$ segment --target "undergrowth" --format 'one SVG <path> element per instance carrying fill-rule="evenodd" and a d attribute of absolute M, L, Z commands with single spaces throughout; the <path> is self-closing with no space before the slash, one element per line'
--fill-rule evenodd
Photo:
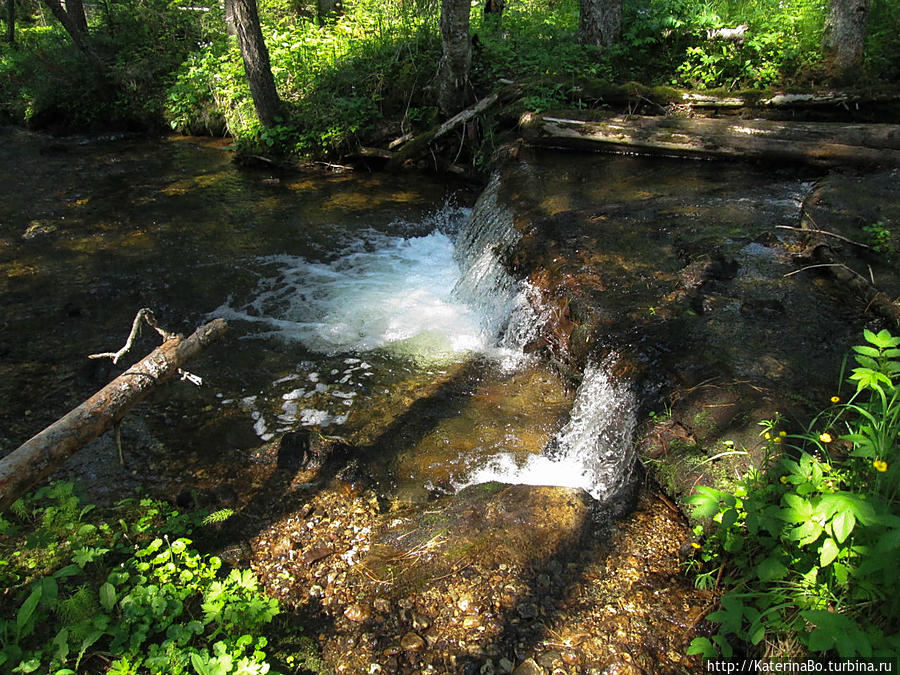
<path fill-rule="evenodd" d="M 104 511 L 82 503 L 71 483 L 59 481 L 17 501 L 0 523 L 0 584 L 6 589 L 0 613 L 0 672 L 70 675 L 82 672 L 102 672 L 117 675 L 143 673 L 217 675 L 231 674 L 260 675 L 270 671 L 265 631 L 279 610 L 277 602 L 262 593 L 253 571 L 245 569 L 224 570 L 221 559 L 196 552 L 186 535 L 203 524 L 219 522 L 230 515 L 222 510 L 206 516 L 181 514 L 165 503 L 147 499 L 126 500 Z"/>
<path fill-rule="evenodd" d="M 150 128 L 164 124 L 179 132 L 233 135 L 244 151 L 296 157 L 346 154 L 361 145 L 385 144 L 403 134 L 428 128 L 437 121 L 435 78 L 441 53 L 438 0 L 346 0 L 341 15 L 317 18 L 315 3 L 302 0 L 270 0 L 260 3 L 263 29 L 278 90 L 286 105 L 282 121 L 272 129 L 261 128 L 256 119 L 236 43 L 226 35 L 223 10 L 217 3 L 199 8 L 173 0 L 139 0 L 89 5 L 91 41 L 112 69 L 108 79 L 96 76 L 59 26 L 32 0 L 19 0 L 16 45 L 0 44 L 0 110 L 7 118 L 44 127 L 95 130 L 111 126 Z M 578 0 L 510 0 L 502 17 L 484 15 L 478 2 L 472 8 L 473 57 L 470 102 L 512 79 L 521 87 L 520 108 L 545 109 L 560 106 L 595 107 L 604 105 L 603 97 L 584 85 L 586 81 L 628 82 L 705 89 L 755 89 L 817 86 L 824 82 L 821 45 L 826 6 L 818 0 L 708 0 L 699 4 L 685 0 L 625 0 L 622 42 L 609 50 L 586 47 L 577 42 Z M 894 82 L 900 75 L 900 8 L 889 0 L 872 0 L 863 84 Z M 710 40 L 708 31 L 741 25 L 749 27 L 743 40 Z M 496 122 L 488 117 L 481 132 L 488 144 Z"/>
<path fill-rule="evenodd" d="M 761 434 L 769 445 L 765 462 L 747 473 L 733 492 L 701 486 L 690 499 L 696 519 L 711 519 L 712 526 L 693 569 L 699 586 L 724 588 L 719 608 L 706 618 L 718 627 L 714 635 L 693 640 L 691 654 L 732 656 L 739 649 L 766 656 L 797 656 L 801 653 L 779 653 L 779 645 L 795 644 L 807 653 L 844 657 L 896 656 L 900 651 L 900 577 L 896 574 L 900 538 L 900 339 L 885 331 L 864 333 L 866 344 L 853 347 L 856 365 L 847 381 L 855 388 L 843 402 L 840 390 L 829 406 L 816 415 L 802 434 L 787 434 L 780 418 L 762 422 Z"/>

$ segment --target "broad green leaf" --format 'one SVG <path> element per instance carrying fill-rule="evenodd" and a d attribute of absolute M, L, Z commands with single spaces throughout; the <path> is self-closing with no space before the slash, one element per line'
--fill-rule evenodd
<path fill-rule="evenodd" d="M 820 552 L 820 566 L 824 567 L 830 564 L 839 554 L 840 550 L 834 540 L 829 537 L 823 542 Z"/>
<path fill-rule="evenodd" d="M 779 517 L 790 523 L 801 523 L 810 519 L 813 513 L 813 508 L 809 501 L 793 493 L 786 493 L 781 500 L 786 505 L 779 513 Z"/>
<path fill-rule="evenodd" d="M 718 655 L 718 651 L 708 638 L 704 637 L 699 637 L 692 640 L 686 652 L 687 655 L 700 655 L 704 658 L 711 658 Z M 196 663 L 193 662 L 193 657 L 196 655 L 192 655 L 192 662 L 196 667 Z"/>
<path fill-rule="evenodd" d="M 853 513 L 848 511 L 841 511 L 835 514 L 831 522 L 832 530 L 834 536 L 838 543 L 843 543 L 852 532 L 854 528 L 856 520 Z"/>
<path fill-rule="evenodd" d="M 16 620 L 16 625 L 17 633 L 22 633 L 24 629 L 28 624 L 34 613 L 41 599 L 42 589 L 42 585 L 36 585 L 31 593 L 18 610 Z"/>
<path fill-rule="evenodd" d="M 107 611 L 111 611 L 116 603 L 116 591 L 114 586 L 110 583 L 106 582 L 99 588 L 99 598 L 101 606 Z"/>
<path fill-rule="evenodd" d="M 777 559 L 769 557 L 756 566 L 756 573 L 760 580 L 766 582 L 780 579 L 787 575 L 788 569 Z"/>

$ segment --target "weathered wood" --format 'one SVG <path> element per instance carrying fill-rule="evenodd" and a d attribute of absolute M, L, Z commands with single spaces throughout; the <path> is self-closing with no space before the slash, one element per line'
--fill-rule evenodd
<path fill-rule="evenodd" d="M 536 146 L 570 148 L 591 151 L 624 152 L 707 158 L 736 158 L 788 162 L 800 162 L 826 166 L 849 165 L 871 165 L 900 166 L 900 124 L 856 124 L 777 122 L 765 120 L 695 119 L 609 115 L 599 120 L 589 121 L 528 113 L 519 121 L 526 142 Z"/>
<path fill-rule="evenodd" d="M 173 376 L 184 363 L 200 352 L 202 348 L 225 333 L 227 325 L 222 319 L 216 319 L 198 328 L 190 337 L 177 336 L 165 342 L 143 359 L 116 378 L 97 393 L 0 460 L 0 512 L 4 511 L 20 496 L 84 446 L 117 423 L 136 404 L 148 395 L 157 385 Z"/>
<path fill-rule="evenodd" d="M 407 160 L 413 159 L 425 153 L 430 144 L 436 141 L 458 126 L 470 120 L 488 109 L 500 100 L 500 94 L 496 92 L 484 98 L 440 124 L 406 142 L 404 146 L 392 156 L 388 164 L 389 168 L 401 168 Z"/>

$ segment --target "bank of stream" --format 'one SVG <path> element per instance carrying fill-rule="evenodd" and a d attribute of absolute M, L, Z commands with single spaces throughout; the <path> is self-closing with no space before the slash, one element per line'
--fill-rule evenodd
<path fill-rule="evenodd" d="M 823 277 L 788 276 L 798 244 L 790 231 L 821 175 L 801 170 L 627 157 L 523 152 L 502 166 L 486 190 L 407 175 L 239 171 L 219 142 L 195 139 L 52 139 L 6 129 L 0 220 L 3 314 L 0 342 L 0 450 L 7 452 L 100 387 L 117 371 L 85 356 L 120 347 L 137 308 L 151 306 L 166 329 L 185 331 L 215 315 L 229 320 L 229 335 L 189 365 L 205 384 L 169 383 L 123 423 L 124 467 L 109 436 L 94 442 L 56 474 L 74 478 L 94 499 L 109 500 L 140 489 L 173 499 L 182 507 L 229 508 L 236 513 L 208 539 L 233 564 L 250 564 L 321 653 L 326 672 L 665 673 L 696 669 L 699 661 L 684 654 L 714 599 L 683 574 L 694 536 L 673 500 L 700 481 L 725 480 L 746 465 L 746 457 L 709 461 L 724 438 L 755 450 L 755 422 L 776 410 L 797 414 L 824 397 L 837 378 L 841 357 L 868 318 Z M 144 335 L 135 351 L 150 351 L 154 335 Z M 275 649 L 290 652 L 293 636 Z"/>

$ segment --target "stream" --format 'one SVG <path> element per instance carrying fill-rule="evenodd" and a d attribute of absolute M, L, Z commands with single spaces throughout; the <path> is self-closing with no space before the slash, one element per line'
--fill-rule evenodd
<path fill-rule="evenodd" d="M 76 480 L 95 501 L 124 497 L 139 488 L 193 506 L 234 508 L 236 524 L 221 529 L 221 553 L 228 561 L 252 564 L 270 593 L 312 630 L 326 664 L 336 672 L 478 672 L 577 673 L 686 672 L 698 667 L 684 652 L 710 600 L 682 574 L 693 533 L 657 487 L 643 479 L 633 441 L 649 410 L 656 407 L 665 374 L 691 392 L 709 384 L 708 371 L 728 372 L 717 393 L 745 388 L 771 407 L 765 383 L 822 397 L 857 326 L 837 323 L 827 288 L 783 276 L 793 267 L 777 227 L 794 225 L 815 175 L 709 163 L 546 153 L 529 154 L 482 190 L 425 176 L 303 171 L 287 174 L 236 168 L 222 140 L 192 138 L 51 138 L 0 127 L 5 152 L 0 178 L 0 455 L 11 450 L 97 390 L 119 371 L 86 356 L 120 348 L 138 308 L 151 307 L 164 328 L 185 333 L 215 316 L 228 320 L 228 334 L 187 366 L 204 384 L 168 383 L 127 416 L 123 424 L 124 466 L 109 435 L 93 442 L 55 474 Z M 337 464 L 311 469 L 288 456 L 300 443 L 333 447 Z M 705 400 L 693 421 L 700 427 L 734 402 Z M 135 361 L 156 346 L 155 334 L 145 330 L 130 356 Z M 748 439 L 755 434 L 756 399 L 745 396 Z"/>

